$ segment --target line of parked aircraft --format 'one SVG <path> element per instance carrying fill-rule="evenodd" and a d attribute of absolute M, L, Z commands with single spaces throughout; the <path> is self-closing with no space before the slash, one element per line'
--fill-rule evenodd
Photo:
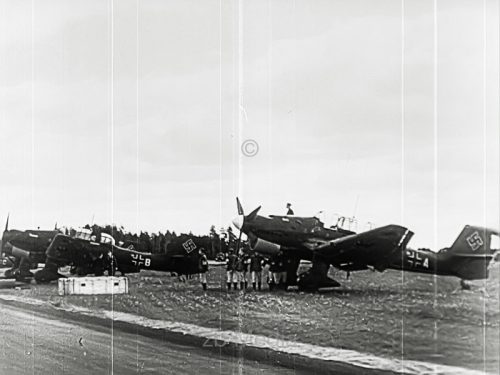
<path fill-rule="evenodd" d="M 5 271 L 4 278 L 14 278 L 19 281 L 30 281 L 32 277 L 39 283 L 47 283 L 64 276 L 58 272 L 60 267 L 71 266 L 71 272 L 81 276 L 91 274 L 102 276 L 106 271 L 108 275 L 113 275 L 118 271 L 122 274 L 138 272 L 142 269 L 170 272 L 186 275 L 199 273 L 200 250 L 204 249 L 196 236 L 180 237 L 168 245 L 166 254 L 155 254 L 139 252 L 130 248 L 126 248 L 116 245 L 114 238 L 106 233 L 95 234 L 89 229 L 80 229 L 73 235 L 67 234 L 60 230 L 9 230 L 7 220 L 1 243 L 1 252 L 7 257 L 13 259 L 11 268 Z M 44 267 L 34 273 L 30 271 L 37 268 L 43 262 Z"/>
<path fill-rule="evenodd" d="M 238 216 L 232 222 L 241 233 L 236 247 L 240 248 L 241 234 L 247 234 L 250 250 L 269 258 L 280 256 L 285 259 L 288 286 L 296 285 L 299 289 L 312 291 L 327 287 L 337 287 L 341 284 L 327 275 L 331 266 L 348 273 L 355 271 L 370 269 L 381 271 L 392 269 L 437 275 L 454 276 L 461 280 L 462 287 L 466 287 L 466 280 L 487 279 L 490 264 L 498 258 L 498 246 L 499 232 L 488 228 L 466 225 L 451 246 L 436 252 L 426 249 L 412 249 L 407 246 L 413 235 L 410 230 L 402 226 L 392 224 L 358 233 L 335 226 L 328 228 L 316 217 L 259 215 L 260 206 L 247 215 L 237 197 Z M 58 271 L 60 267 L 69 266 L 80 275 L 92 274 L 101 275 L 105 272 L 112 276 L 117 270 L 124 274 L 146 269 L 184 274 L 198 274 L 201 247 L 195 236 L 175 241 L 168 246 L 166 254 L 143 253 L 116 245 L 113 238 L 107 234 L 93 235 L 90 230 L 82 230 L 72 237 L 57 230 L 8 230 L 8 219 L 1 241 L 1 252 L 14 260 L 13 267 L 5 272 L 5 277 L 24 280 L 34 277 L 37 282 L 44 283 L 63 277 Z M 311 261 L 312 267 L 298 276 L 297 272 L 301 260 Z M 44 268 L 33 274 L 30 270 L 40 263 L 45 263 Z"/>

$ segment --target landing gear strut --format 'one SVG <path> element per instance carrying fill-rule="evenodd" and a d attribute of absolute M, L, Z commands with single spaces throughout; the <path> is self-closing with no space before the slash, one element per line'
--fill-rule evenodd
<path fill-rule="evenodd" d="M 320 258 L 316 256 L 313 259 L 312 266 L 309 270 L 301 274 L 298 278 L 298 282 L 299 290 L 308 291 L 315 291 L 321 288 L 331 288 L 341 286 L 337 281 L 330 278 L 327 275 L 330 265 Z"/>
<path fill-rule="evenodd" d="M 56 280 L 60 278 L 65 278 L 65 276 L 58 273 L 58 266 L 50 262 L 47 262 L 44 268 L 38 271 L 34 274 L 35 281 L 40 284 L 50 283 L 52 281 Z"/>
<path fill-rule="evenodd" d="M 471 286 L 466 280 L 462 279 L 460 281 L 460 285 L 462 290 L 470 290 L 471 288 Z"/>

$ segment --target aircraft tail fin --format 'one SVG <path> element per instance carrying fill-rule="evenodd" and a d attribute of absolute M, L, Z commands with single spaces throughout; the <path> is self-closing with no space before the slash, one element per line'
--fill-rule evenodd
<path fill-rule="evenodd" d="M 493 231 L 485 228 L 466 225 L 453 244 L 453 245 L 447 250 L 455 255 L 470 255 L 474 256 L 478 255 L 491 254 L 493 253 L 490 246 L 491 242 L 491 236 Z"/>
<path fill-rule="evenodd" d="M 485 228 L 466 225 L 451 247 L 446 250 L 453 256 L 453 268 L 456 274 L 463 279 L 469 280 L 484 279 L 488 277 L 488 267 L 495 256 L 495 249 L 492 248 L 492 239 L 498 236 L 498 232 Z"/>

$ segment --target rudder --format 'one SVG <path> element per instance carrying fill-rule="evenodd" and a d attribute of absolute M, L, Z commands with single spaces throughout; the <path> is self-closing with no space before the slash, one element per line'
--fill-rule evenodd
<path fill-rule="evenodd" d="M 453 244 L 448 250 L 451 253 L 459 255 L 469 255 L 492 254 L 490 246 L 491 240 L 491 235 L 493 231 L 485 228 L 466 225 Z"/>
<path fill-rule="evenodd" d="M 453 244 L 447 251 L 453 255 L 453 270 L 456 275 L 466 280 L 475 280 L 488 278 L 488 267 L 494 255 L 496 249 L 492 249 L 492 236 L 498 236 L 498 232 L 486 228 L 466 225 Z"/>

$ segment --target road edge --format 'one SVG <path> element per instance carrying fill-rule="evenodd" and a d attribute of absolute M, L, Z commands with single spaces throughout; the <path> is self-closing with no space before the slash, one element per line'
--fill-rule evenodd
<path fill-rule="evenodd" d="M 297 354 L 286 353 L 281 351 L 228 342 L 217 341 L 194 335 L 170 331 L 166 329 L 147 327 L 137 324 L 101 317 L 83 314 L 77 311 L 66 310 L 42 302 L 36 305 L 32 303 L 16 301 L 5 299 L 0 296 L 0 303 L 12 307 L 48 318 L 61 318 L 79 323 L 85 326 L 105 330 L 113 328 L 128 333 L 141 335 L 150 338 L 166 341 L 175 344 L 199 349 L 211 353 L 260 362 L 264 364 L 292 369 L 303 370 L 317 374 L 330 374 L 347 375 L 363 373 L 368 373 L 378 375 L 390 375 L 399 374 L 399 372 L 377 369 L 370 369 L 341 362 L 329 361 L 307 357 Z"/>

